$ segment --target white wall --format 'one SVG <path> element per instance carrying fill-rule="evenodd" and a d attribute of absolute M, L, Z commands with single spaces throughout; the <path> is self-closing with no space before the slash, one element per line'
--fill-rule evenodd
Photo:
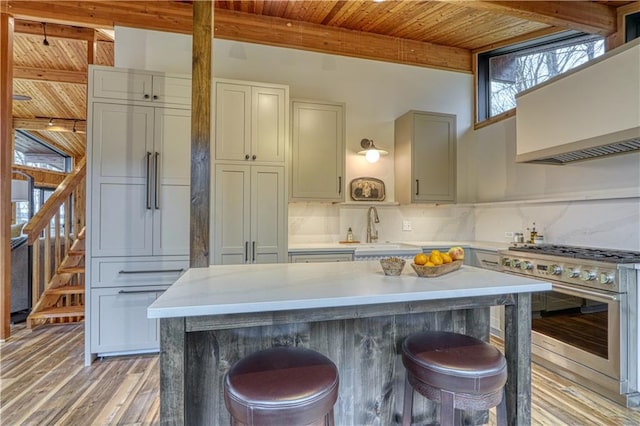
<path fill-rule="evenodd" d="M 355 177 L 370 176 L 382 179 L 386 185 L 388 200 L 394 200 L 393 175 L 393 120 L 408 110 L 415 109 L 457 114 L 458 126 L 458 201 L 485 203 L 478 205 L 435 206 L 431 205 L 387 206 L 378 208 L 381 221 L 379 228 L 380 240 L 468 240 L 505 241 L 504 231 L 524 231 L 535 221 L 548 242 L 640 250 L 640 154 L 629 154 L 561 166 L 515 164 L 515 119 L 511 118 L 475 131 L 471 127 L 473 83 L 471 75 L 402 65 L 215 39 L 213 49 L 214 73 L 216 77 L 288 84 L 292 98 L 320 99 L 346 103 L 347 169 L 346 184 Z M 191 42 L 189 36 L 116 27 L 115 66 L 185 73 L 191 73 Z M 336 241 L 344 238 L 348 227 L 352 226 L 357 238 L 364 239 L 366 207 L 311 203 L 292 203 L 289 207 L 289 240 L 293 242 Z M 360 149 L 359 142 L 364 137 L 373 139 L 377 145 L 390 151 L 390 155 L 372 166 L 355 153 Z M 557 197 L 574 197 L 586 201 L 529 202 Z M 401 232 L 402 219 L 413 221 L 413 232 Z M 626 197 L 635 193 L 635 198 L 594 201 L 619 195 Z M 520 200 L 506 205 L 492 203 L 507 200 Z"/>

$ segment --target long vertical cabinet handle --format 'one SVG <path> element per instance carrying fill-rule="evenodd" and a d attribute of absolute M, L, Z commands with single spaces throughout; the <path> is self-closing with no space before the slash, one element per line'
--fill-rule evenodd
<path fill-rule="evenodd" d="M 155 209 L 160 209 L 159 202 L 159 157 L 160 153 L 156 152 L 154 158 L 154 169 L 155 191 Z"/>
<path fill-rule="evenodd" d="M 151 152 L 147 152 L 146 157 L 146 192 L 147 190 L 146 199 L 146 205 L 147 209 L 151 209 L 151 169 L 150 171 L 151 163 Z"/>
<path fill-rule="evenodd" d="M 255 263 L 256 259 L 256 243 L 254 240 L 252 243 L 252 262 Z"/>
<path fill-rule="evenodd" d="M 419 181 L 420 180 L 416 179 L 416 194 L 414 195 L 419 195 Z"/>
<path fill-rule="evenodd" d="M 248 261 L 248 246 L 249 242 L 247 241 L 245 241 L 245 263 L 249 262 Z"/>
<path fill-rule="evenodd" d="M 337 177 L 339 178 L 338 190 L 338 194 L 341 195 L 342 191 L 342 178 L 341 176 Z"/>

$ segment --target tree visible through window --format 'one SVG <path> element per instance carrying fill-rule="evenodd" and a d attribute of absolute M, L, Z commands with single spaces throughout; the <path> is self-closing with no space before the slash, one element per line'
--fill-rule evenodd
<path fill-rule="evenodd" d="M 516 102 L 515 98 L 517 94 L 587 62 L 603 54 L 604 50 L 604 38 L 597 36 L 572 35 L 561 40 L 544 40 L 537 43 L 528 42 L 526 46 L 512 46 L 479 55 L 478 60 L 478 86 L 479 92 L 478 103 L 479 121 L 498 115 L 516 107 Z"/>

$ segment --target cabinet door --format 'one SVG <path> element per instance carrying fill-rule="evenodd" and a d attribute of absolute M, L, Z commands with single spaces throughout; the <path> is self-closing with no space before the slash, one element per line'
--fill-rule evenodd
<path fill-rule="evenodd" d="M 159 340 L 158 319 L 147 319 L 147 308 L 162 293 L 163 289 L 155 287 L 132 287 L 128 288 L 117 287 L 113 288 L 91 289 L 91 352 L 98 353 L 159 350 Z"/>
<path fill-rule="evenodd" d="M 216 86 L 215 135 L 215 159 L 220 160 L 248 160 L 250 155 L 251 131 L 251 87 L 243 85 L 217 82 Z"/>
<path fill-rule="evenodd" d="M 252 263 L 277 263 L 286 261 L 286 224 L 287 214 L 285 210 L 287 205 L 285 197 L 284 167 L 251 166 L 251 251 L 250 255 Z"/>
<path fill-rule="evenodd" d="M 125 100 L 146 101 L 151 101 L 152 95 L 152 74 L 138 73 L 128 70 L 109 69 L 97 68 L 93 69 L 92 92 L 93 97 Z"/>
<path fill-rule="evenodd" d="M 242 264 L 249 261 L 250 243 L 250 203 L 251 197 L 250 193 L 251 185 L 250 166 L 219 164 L 215 166 L 215 181 L 214 186 L 215 190 L 214 211 L 214 264 Z"/>
<path fill-rule="evenodd" d="M 94 226 L 92 226 L 92 256 L 152 255 L 152 225 L 153 215 L 151 195 L 152 189 L 151 177 L 153 142 L 153 108 L 134 106 L 94 103 L 92 113 L 91 164 L 92 184 L 91 210 Z"/>
<path fill-rule="evenodd" d="M 162 108 L 155 108 L 154 184 L 153 255 L 188 255 L 190 246 L 189 240 L 190 228 L 190 145 L 191 115 L 189 110 Z"/>
<path fill-rule="evenodd" d="M 447 115 L 415 112 L 413 118 L 413 140 L 411 164 L 413 177 L 412 184 L 412 202 L 455 202 L 456 196 L 456 129 L 455 116 Z"/>
<path fill-rule="evenodd" d="M 344 138 L 344 105 L 293 101 L 292 106 L 292 126 L 291 181 L 290 199 L 294 201 L 316 200 L 321 201 L 344 201 L 343 183 L 345 147 Z"/>
<path fill-rule="evenodd" d="M 285 90 L 281 88 L 257 87 L 251 87 L 251 126 L 251 150 L 249 153 L 253 161 L 260 162 L 277 162 L 284 163 L 285 159 L 286 135 L 286 107 Z"/>
<path fill-rule="evenodd" d="M 152 98 L 154 102 L 158 102 L 170 104 L 176 104 L 190 106 L 192 97 L 192 88 L 191 79 L 186 78 L 159 76 L 161 75 L 153 75 L 153 94 Z"/>

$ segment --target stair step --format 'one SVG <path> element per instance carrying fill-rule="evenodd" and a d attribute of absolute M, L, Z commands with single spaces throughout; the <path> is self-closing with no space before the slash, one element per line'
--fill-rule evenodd
<path fill-rule="evenodd" d="M 84 256 L 85 254 L 85 250 L 83 249 L 74 250 L 76 249 L 70 249 L 67 253 L 68 256 Z"/>
<path fill-rule="evenodd" d="M 75 285 L 73 286 L 64 286 L 53 289 L 49 289 L 45 291 L 46 294 L 53 295 L 74 294 L 85 293 L 85 289 L 84 285 Z"/>
<path fill-rule="evenodd" d="M 76 251 L 80 251 L 81 249 L 84 253 L 85 247 L 85 241 L 84 239 L 76 238 L 70 248 L 70 250 Z"/>
<path fill-rule="evenodd" d="M 74 273 L 72 274 L 79 273 L 84 273 L 85 269 L 84 265 L 77 265 L 79 266 L 67 267 L 62 267 L 58 268 L 58 273 Z"/>
<path fill-rule="evenodd" d="M 73 317 L 84 316 L 84 306 L 65 306 L 63 307 L 53 307 L 44 309 L 38 312 L 33 312 L 29 315 L 29 319 L 33 320 L 34 319 L 59 318 Z"/>

